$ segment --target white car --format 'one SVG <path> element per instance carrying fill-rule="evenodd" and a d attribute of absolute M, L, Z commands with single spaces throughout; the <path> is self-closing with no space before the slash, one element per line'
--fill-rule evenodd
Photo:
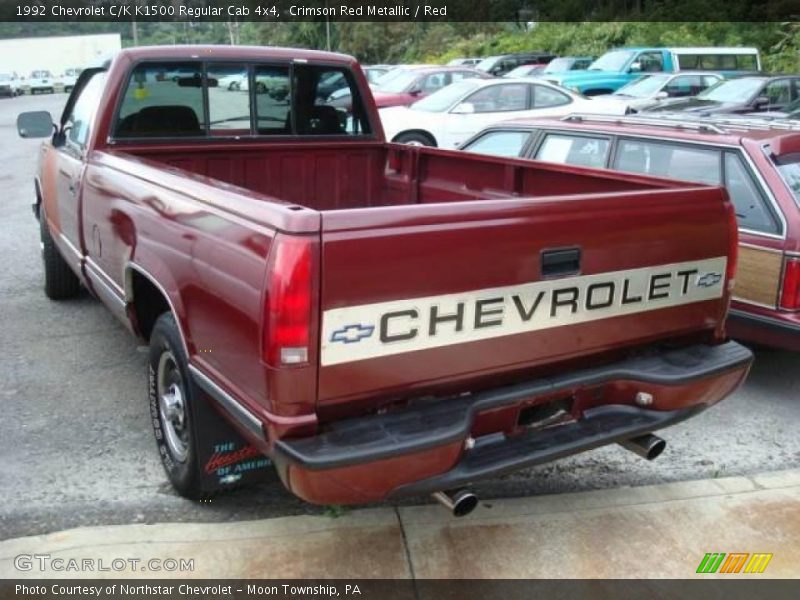
<path fill-rule="evenodd" d="M 694 96 L 722 80 L 722 76 L 717 73 L 692 71 L 692 72 L 653 74 L 643 76 L 621 87 L 612 94 L 594 97 L 611 101 L 615 100 L 626 105 L 635 112 L 646 110 L 656 106 L 668 98 L 685 98 Z"/>
<path fill-rule="evenodd" d="M 47 70 L 34 70 L 25 83 L 29 87 L 31 94 L 42 93 L 53 93 L 54 91 L 55 80 L 51 72 Z"/>
<path fill-rule="evenodd" d="M 14 97 L 20 94 L 19 81 L 15 74 L 5 73 L 0 73 L 0 96 Z"/>
<path fill-rule="evenodd" d="M 453 149 L 482 129 L 495 123 L 513 118 L 541 116 L 562 116 L 576 112 L 624 115 L 627 108 L 615 102 L 604 102 L 589 98 L 545 81 L 505 79 L 470 79 L 452 84 L 422 99 L 408 107 L 393 107 L 381 109 L 379 113 L 387 139 L 393 142 Z"/>
<path fill-rule="evenodd" d="M 64 71 L 64 73 L 60 79 L 60 83 L 61 83 L 63 87 L 63 91 L 66 93 L 70 93 L 74 87 L 80 74 L 83 69 L 75 68 L 69 68 Z"/>

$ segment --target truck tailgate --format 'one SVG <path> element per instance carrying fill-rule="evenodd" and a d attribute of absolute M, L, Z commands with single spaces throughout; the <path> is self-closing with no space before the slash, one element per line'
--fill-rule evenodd
<path fill-rule="evenodd" d="M 510 374 L 564 360 L 716 328 L 726 311 L 726 267 L 731 245 L 730 208 L 722 189 L 702 187 L 533 198 L 515 198 L 323 212 L 319 400 L 321 408 L 368 397 L 400 398 L 450 389 L 465 391 L 489 375 Z"/>

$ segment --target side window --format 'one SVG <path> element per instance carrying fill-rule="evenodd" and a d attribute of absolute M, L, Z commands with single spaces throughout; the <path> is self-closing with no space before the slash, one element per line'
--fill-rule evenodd
<path fill-rule="evenodd" d="M 751 173 L 738 154 L 726 153 L 725 158 L 725 186 L 734 205 L 740 227 L 768 233 L 776 233 L 780 230 L 778 224 L 759 186 L 754 180 Z"/>
<path fill-rule="evenodd" d="M 494 131 L 486 133 L 463 149 L 466 151 L 496 156 L 509 157 L 516 157 L 520 156 L 523 148 L 531 136 L 530 132 L 512 131 Z"/>
<path fill-rule="evenodd" d="M 292 107 L 294 126 L 296 135 L 363 135 L 371 132 L 367 116 L 354 79 L 349 71 L 333 67 L 309 65 L 296 65 L 294 69 Z M 331 98 L 319 93 L 320 81 L 329 77 L 331 72 L 340 74 L 345 78 L 346 84 L 350 89 L 350 94 L 341 98 Z"/>
<path fill-rule="evenodd" d="M 707 88 L 715 84 L 721 80 L 721 78 L 709 75 L 705 75 L 707 76 L 703 76 L 703 89 Z"/>
<path fill-rule="evenodd" d="M 762 95 L 769 98 L 771 108 L 781 107 L 791 102 L 791 81 L 787 79 L 780 79 L 782 80 L 771 81 L 764 89 Z"/>
<path fill-rule="evenodd" d="M 445 73 L 433 73 L 424 78 L 422 85 L 422 89 L 423 93 L 428 94 L 432 93 L 446 86 L 447 85 Z"/>
<path fill-rule="evenodd" d="M 290 106 L 291 100 L 289 70 L 286 66 L 258 66 L 254 69 L 252 81 L 245 81 L 244 91 L 249 91 L 249 87 L 252 83 L 254 89 L 256 129 L 259 135 L 290 135 L 292 131 L 290 117 Z"/>
<path fill-rule="evenodd" d="M 120 138 L 198 136 L 205 135 L 202 63 L 188 63 L 144 63 L 134 69 L 123 97 L 114 134 Z"/>
<path fill-rule="evenodd" d="M 694 96 L 704 89 L 702 77 L 697 75 L 682 75 L 671 80 L 664 89 L 667 93 L 669 97 L 683 97 Z"/>
<path fill-rule="evenodd" d="M 675 144 L 646 142 L 635 140 L 620 140 L 614 165 L 615 170 L 679 179 L 687 181 L 718 185 L 721 180 L 721 157 L 719 151 Z"/>
<path fill-rule="evenodd" d="M 479 90 L 468 97 L 465 102 L 473 105 L 476 113 L 503 112 L 526 110 L 528 105 L 528 92 L 526 84 L 507 84 L 503 85 L 493 85 Z"/>
<path fill-rule="evenodd" d="M 462 80 L 476 77 L 476 74 L 468 71 L 456 71 L 451 73 L 451 82 L 454 83 Z"/>
<path fill-rule="evenodd" d="M 89 136 L 91 123 L 97 109 L 103 91 L 106 78 L 106 72 L 96 72 L 87 83 L 74 103 L 73 108 L 65 123 L 67 130 L 66 135 L 67 141 L 81 149 L 85 147 Z"/>
<path fill-rule="evenodd" d="M 533 108 L 543 108 L 561 106 L 572 102 L 569 96 L 557 90 L 541 85 L 532 85 L 533 97 Z"/>
<path fill-rule="evenodd" d="M 536 153 L 535 158 L 542 161 L 598 168 L 605 167 L 607 154 L 609 150 L 610 142 L 608 138 L 602 138 L 556 134 L 547 134 Z"/>
<path fill-rule="evenodd" d="M 240 135 L 250 135 L 251 131 L 250 112 L 250 96 L 247 92 L 248 84 L 248 68 L 244 65 L 228 65 L 210 64 L 207 69 L 209 113 L 209 130 L 211 135 L 227 136 Z"/>
<path fill-rule="evenodd" d="M 659 52 L 643 52 L 637 57 L 636 61 L 640 63 L 642 72 L 663 72 L 663 55 Z"/>
<path fill-rule="evenodd" d="M 736 62 L 738 70 L 747 71 L 758 71 L 758 63 L 756 55 L 750 54 L 745 55 L 739 55 Z"/>

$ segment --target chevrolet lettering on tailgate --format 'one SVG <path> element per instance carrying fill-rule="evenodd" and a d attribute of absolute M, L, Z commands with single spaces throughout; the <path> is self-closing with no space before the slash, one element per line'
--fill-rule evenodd
<path fill-rule="evenodd" d="M 727 257 L 707 259 L 591 275 L 570 277 L 512 286 L 478 290 L 462 293 L 368 304 L 324 311 L 321 363 L 325 366 L 511 335 L 717 299 L 722 296 Z"/>

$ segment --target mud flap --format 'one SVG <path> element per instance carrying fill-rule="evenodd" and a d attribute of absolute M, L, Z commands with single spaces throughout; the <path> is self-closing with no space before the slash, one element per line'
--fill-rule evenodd
<path fill-rule="evenodd" d="M 204 492 L 209 493 L 271 480 L 275 477 L 271 460 L 264 455 L 236 432 L 221 414 L 216 410 L 207 394 L 195 384 L 193 393 L 196 401 L 191 403 L 195 439 L 197 443 L 198 464 L 201 471 L 201 487 Z"/>

